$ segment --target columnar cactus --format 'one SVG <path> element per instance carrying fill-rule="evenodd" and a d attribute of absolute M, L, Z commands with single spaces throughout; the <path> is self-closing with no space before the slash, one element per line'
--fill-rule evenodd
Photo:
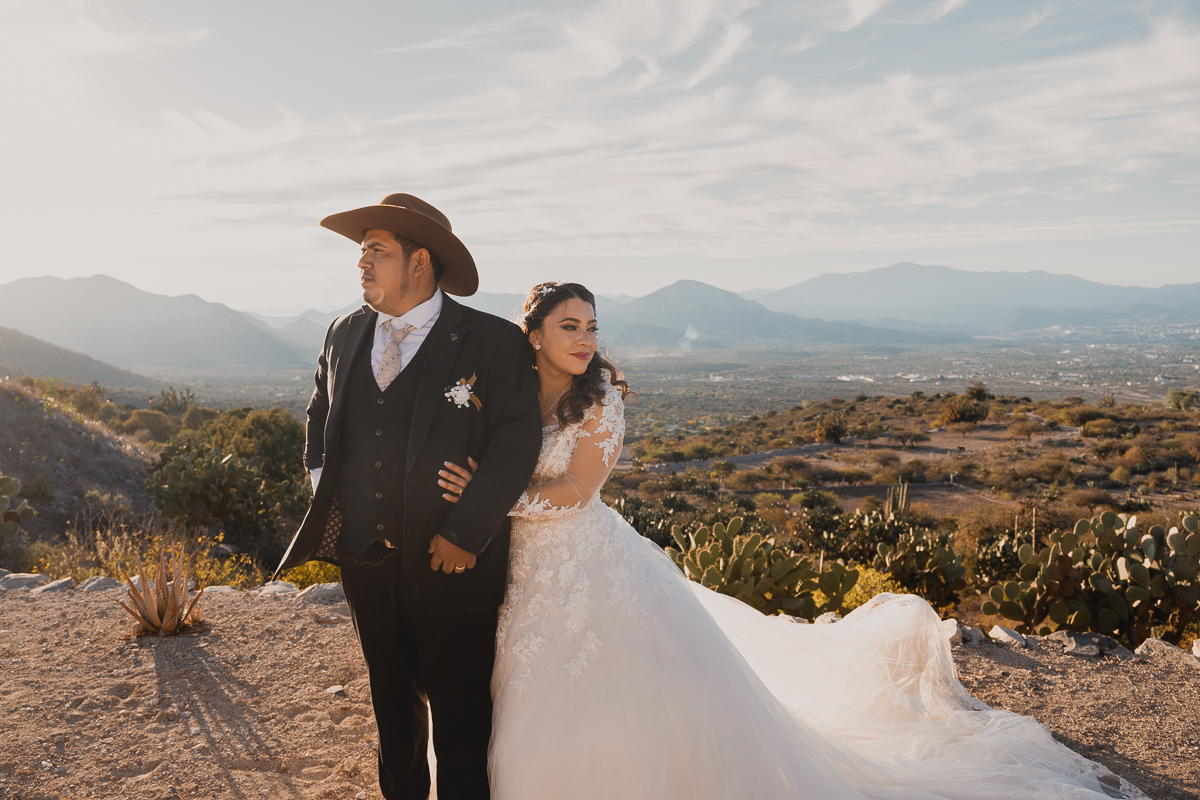
<path fill-rule="evenodd" d="M 1164 627 L 1159 637 L 1177 643 L 1192 620 L 1200 616 L 1200 518 L 1189 514 L 1182 519 L 1182 529 L 1174 526 L 1169 532 L 1157 524 L 1144 533 L 1137 528 L 1137 518 L 1109 512 L 1089 520 L 1079 520 L 1073 531 L 1051 533 L 1048 546 L 1036 551 L 1028 542 L 1020 547 L 1020 580 L 993 587 L 982 611 L 1020 622 L 1023 631 L 1045 633 L 1060 628 L 1116 635 L 1132 647 L 1151 636 L 1155 628 Z"/>
<path fill-rule="evenodd" d="M 767 614 L 785 613 L 812 619 L 820 612 L 840 610 L 846 594 L 857 581 L 858 571 L 838 562 L 831 562 L 818 574 L 809 558 L 793 553 L 777 544 L 775 539 L 756 533 L 741 537 L 742 517 L 736 517 L 727 524 L 717 523 L 711 529 L 706 526 L 685 534 L 678 524 L 672 528 L 673 539 L 678 548 L 667 551 L 688 578 L 716 591 L 736 598 Z M 827 600 L 819 606 L 814 594 L 819 589 Z"/>

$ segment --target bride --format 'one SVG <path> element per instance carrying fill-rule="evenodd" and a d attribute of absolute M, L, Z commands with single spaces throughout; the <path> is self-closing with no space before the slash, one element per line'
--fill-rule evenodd
<path fill-rule="evenodd" d="M 498 800 L 616 799 L 677 800 L 892 798 L 1145 798 L 1135 787 L 1059 744 L 1037 721 L 989 707 L 971 697 L 956 678 L 950 648 L 932 608 L 917 596 L 881 594 L 834 625 L 807 625 L 771 616 L 687 580 L 667 556 L 600 500 L 599 492 L 620 453 L 624 432 L 623 399 L 629 387 L 598 351 L 594 296 L 578 283 L 543 283 L 533 288 L 525 304 L 523 321 L 538 374 L 544 426 L 541 454 L 532 484 L 514 507 L 509 585 L 500 613 L 492 688 L 495 715 L 489 763 L 492 797 Z M 442 476 L 463 487 L 472 473 L 456 467 Z"/>

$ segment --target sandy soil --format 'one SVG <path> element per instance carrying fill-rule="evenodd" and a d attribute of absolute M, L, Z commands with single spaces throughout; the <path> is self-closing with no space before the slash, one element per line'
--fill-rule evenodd
<path fill-rule="evenodd" d="M 378 798 L 374 749 L 376 735 L 365 672 L 345 605 L 306 605 L 289 598 L 260 599 L 240 593 L 211 596 L 206 607 L 207 623 L 181 637 L 133 637 L 133 623 L 113 601 L 100 593 L 73 591 L 32 596 L 28 590 L 0 591 L 0 797 L 25 800 L 59 798 Z M 1197 798 L 1200 786 L 1200 662 L 1183 651 L 1136 661 L 1088 659 L 1065 654 L 1048 641 L 1036 650 L 1014 650 L 994 644 L 954 648 L 964 684 L 986 703 L 1037 717 L 1064 742 L 1140 786 L 1155 800 Z"/>

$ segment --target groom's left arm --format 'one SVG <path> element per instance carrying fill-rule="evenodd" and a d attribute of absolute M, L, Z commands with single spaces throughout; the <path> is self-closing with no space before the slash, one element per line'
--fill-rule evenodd
<path fill-rule="evenodd" d="M 442 522 L 439 533 L 447 541 L 473 554 L 481 553 L 529 483 L 540 451 L 541 433 L 536 374 L 530 364 L 524 334 L 514 325 L 506 325 L 493 352 L 481 412 L 487 415 L 488 438 L 472 480 Z"/>

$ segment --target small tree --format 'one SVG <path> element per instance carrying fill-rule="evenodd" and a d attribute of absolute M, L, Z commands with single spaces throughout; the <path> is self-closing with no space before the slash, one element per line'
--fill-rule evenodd
<path fill-rule="evenodd" d="M 988 419 L 989 407 L 985 404 L 973 399 L 967 395 L 949 397 L 943 404 L 939 419 L 942 424 L 967 423 L 978 423 Z"/>
<path fill-rule="evenodd" d="M 815 432 L 818 440 L 837 444 L 846 436 L 848 432 L 844 413 L 839 411 L 831 411 L 824 415 L 818 423 Z"/>
<path fill-rule="evenodd" d="M 883 425 L 878 422 L 870 422 L 859 426 L 855 431 L 855 435 L 865 441 L 868 449 L 870 449 L 871 442 L 879 438 L 883 435 L 884 431 Z"/>
<path fill-rule="evenodd" d="M 912 445 L 921 442 L 928 441 L 928 435 L 921 431 L 912 429 L 894 432 L 893 437 L 899 441 L 904 449 L 908 449 Z"/>
<path fill-rule="evenodd" d="M 1027 441 L 1031 441 L 1032 436 L 1045 430 L 1043 425 L 1035 420 L 1025 419 L 1027 420 L 1019 420 L 1013 423 L 1006 428 L 1005 438 L 1010 439 L 1018 439 L 1023 438 Z"/>
<path fill-rule="evenodd" d="M 993 394 L 989 393 L 987 385 L 981 381 L 974 381 L 967 385 L 965 393 L 965 397 L 977 403 L 985 403 L 989 400 L 995 399 Z"/>
<path fill-rule="evenodd" d="M 1170 389 L 1168 393 L 1167 401 L 1169 406 L 1176 411 L 1188 411 L 1200 406 L 1200 391 L 1192 390 L 1182 390 Z"/>

